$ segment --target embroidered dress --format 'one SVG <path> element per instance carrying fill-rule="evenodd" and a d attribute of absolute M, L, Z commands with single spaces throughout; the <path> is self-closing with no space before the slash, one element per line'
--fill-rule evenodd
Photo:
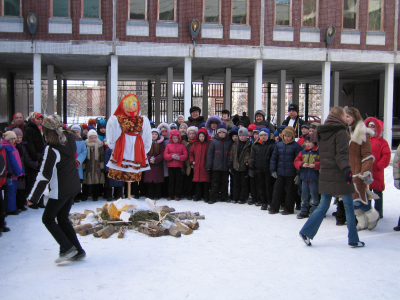
<path fill-rule="evenodd" d="M 113 151 L 110 160 L 107 165 L 109 169 L 108 177 L 120 181 L 141 181 L 141 176 L 143 171 L 150 170 L 150 166 L 145 154 L 150 151 L 152 143 L 151 127 L 148 118 L 144 116 L 129 117 L 125 115 L 112 115 L 108 121 L 106 130 L 107 134 L 107 141 L 108 145 Z"/>

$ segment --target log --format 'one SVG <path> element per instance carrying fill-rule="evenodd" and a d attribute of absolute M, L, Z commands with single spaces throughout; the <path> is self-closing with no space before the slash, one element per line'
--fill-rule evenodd
<path fill-rule="evenodd" d="M 205 216 L 203 215 L 195 216 L 197 215 L 182 215 L 177 218 L 181 220 L 190 219 L 195 219 L 193 218 L 200 219 L 205 219 Z"/>
<path fill-rule="evenodd" d="M 188 227 L 194 230 L 197 230 L 199 228 L 199 224 L 196 219 L 195 217 L 193 221 L 194 222 L 186 221 L 185 223 Z"/>
<path fill-rule="evenodd" d="M 129 224 L 132 222 L 130 221 L 107 221 L 106 220 L 107 224 Z"/>
<path fill-rule="evenodd" d="M 168 228 L 162 226 L 158 226 L 154 224 L 151 223 L 147 226 L 150 228 L 158 230 L 162 232 L 164 236 L 165 235 L 169 235 L 169 231 Z"/>
<path fill-rule="evenodd" d="M 74 214 L 70 214 L 69 217 L 70 220 L 77 220 L 81 219 L 82 215 L 83 214 L 77 213 L 72 213 Z M 86 216 L 85 214 L 84 216 Z"/>
<path fill-rule="evenodd" d="M 89 234 L 92 234 L 104 228 L 103 227 L 102 225 L 98 225 L 100 226 L 96 226 L 96 227 L 81 231 L 79 231 L 79 233 L 81 236 L 85 236 Z"/>
<path fill-rule="evenodd" d="M 140 225 L 138 229 L 138 231 L 152 237 L 158 237 L 163 235 L 163 232 L 159 230 L 153 229 L 143 225 Z"/>
<path fill-rule="evenodd" d="M 176 237 L 180 237 L 181 236 L 181 232 L 177 226 L 173 225 L 172 224 L 169 228 L 169 235 Z"/>
<path fill-rule="evenodd" d="M 109 238 L 115 231 L 115 227 L 112 225 L 110 225 L 108 226 L 102 230 L 102 238 L 105 239 Z"/>
<path fill-rule="evenodd" d="M 121 227 L 118 233 L 118 238 L 124 238 L 125 228 L 126 227 L 122 226 Z"/>
<path fill-rule="evenodd" d="M 190 219 L 195 219 L 193 218 L 201 219 L 205 219 L 205 216 L 200 215 L 200 213 L 198 212 L 193 212 L 187 211 L 187 212 L 169 213 L 169 215 L 170 215 L 177 218 L 181 220 Z"/>
<path fill-rule="evenodd" d="M 87 230 L 91 228 L 92 228 L 92 224 L 89 223 L 87 224 L 74 226 L 74 229 L 76 233 L 80 232 L 81 231 Z"/>
<path fill-rule="evenodd" d="M 162 206 L 161 212 L 162 210 L 162 212 L 166 212 L 170 213 L 171 212 L 175 212 L 175 209 L 174 208 L 170 208 L 167 206 Z"/>
<path fill-rule="evenodd" d="M 180 231 L 185 235 L 189 235 L 189 234 L 193 233 L 193 230 L 186 225 L 178 221 L 175 222 Z"/>

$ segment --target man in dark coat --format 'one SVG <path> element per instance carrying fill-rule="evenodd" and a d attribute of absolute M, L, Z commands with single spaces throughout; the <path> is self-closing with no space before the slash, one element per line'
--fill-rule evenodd
<path fill-rule="evenodd" d="M 328 117 L 324 124 L 318 127 L 311 137 L 311 142 L 319 142 L 320 159 L 319 192 L 321 195 L 321 200 L 318 206 L 300 231 L 300 236 L 308 246 L 312 246 L 310 240 L 314 238 L 330 206 L 332 195 L 341 195 L 345 207 L 348 231 L 348 244 L 352 247 L 363 247 L 364 243 L 359 241 L 359 239 L 356 227 L 353 200 L 354 187 L 352 181 L 352 174 L 349 159 L 349 142 L 350 138 L 346 130 L 346 124 L 344 120 L 345 114 L 343 108 L 339 107 L 332 108 Z"/>
<path fill-rule="evenodd" d="M 258 110 L 255 112 L 254 123 L 255 125 L 260 126 L 264 125 L 267 129 L 268 128 L 271 134 L 269 134 L 269 138 L 272 139 L 274 138 L 275 127 L 271 123 L 270 121 L 266 119 L 266 113 L 262 110 Z"/>
<path fill-rule="evenodd" d="M 282 123 L 282 125 L 291 126 L 296 129 L 295 130 L 295 134 L 296 142 L 301 135 L 301 126 L 306 122 L 298 117 L 299 110 L 299 106 L 294 103 L 290 104 L 288 108 L 289 116 Z"/>
<path fill-rule="evenodd" d="M 189 120 L 184 122 L 189 126 L 187 127 L 194 126 L 199 127 L 205 120 L 203 116 L 200 116 L 201 112 L 201 110 L 199 107 L 195 106 L 191 107 L 190 110 L 191 117 L 190 117 L 187 119 Z"/>

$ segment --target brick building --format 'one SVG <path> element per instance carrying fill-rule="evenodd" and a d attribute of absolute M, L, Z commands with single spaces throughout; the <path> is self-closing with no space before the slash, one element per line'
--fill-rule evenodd
<path fill-rule="evenodd" d="M 300 86 L 321 84 L 321 118 L 325 119 L 331 105 L 349 105 L 358 107 L 363 115 L 382 117 L 387 121 L 400 114 L 398 99 L 399 76 L 394 66 L 400 62 L 397 56 L 399 48 L 399 0 L 218 0 L 107 0 L 0 0 L 0 104 L 8 109 L 0 111 L 0 122 L 9 122 L 14 110 L 29 111 L 29 104 L 14 95 L 16 80 L 33 80 L 33 110 L 42 110 L 41 80 L 49 80 L 48 93 L 53 96 L 53 80 L 57 81 L 57 110 L 61 115 L 67 103 L 61 105 L 63 97 L 62 88 L 68 80 L 97 80 L 106 82 L 106 114 L 114 111 L 118 103 L 118 81 L 151 81 L 154 86 L 155 105 L 152 114 L 160 121 L 161 82 L 166 82 L 166 109 L 169 121 L 173 120 L 173 82 L 184 82 L 184 113 L 187 118 L 194 98 L 192 82 L 202 82 L 203 111 L 208 111 L 208 85 L 212 82 L 223 82 L 223 107 L 231 110 L 236 100 L 232 101 L 232 83 L 247 83 L 248 114 L 251 118 L 255 110 L 266 107 L 271 114 L 271 99 L 263 99 L 264 89 L 277 84 L 277 123 L 281 122 L 285 115 L 285 88 L 287 83 L 292 84 L 292 101 L 299 102 Z M 198 19 L 201 26 L 197 37 L 194 41 L 190 34 L 190 24 L 193 19 Z M 29 13 L 36 14 L 37 30 L 33 36 L 29 31 L 27 20 L 35 24 L 34 18 L 27 19 Z M 326 41 L 326 31 L 333 24 L 336 33 L 330 45 Z M 389 120 L 384 129 L 386 139 L 391 141 L 392 125 Z M 51 112 L 51 103 L 46 108 Z M 200 103 L 198 96 L 195 103 Z"/>

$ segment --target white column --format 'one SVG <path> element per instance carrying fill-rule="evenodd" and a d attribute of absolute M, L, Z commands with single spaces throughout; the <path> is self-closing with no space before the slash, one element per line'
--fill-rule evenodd
<path fill-rule="evenodd" d="M 175 118 L 173 116 L 173 68 L 168 66 L 167 71 L 167 117 L 168 123 L 174 122 Z M 184 109 L 185 111 L 186 106 L 186 102 L 185 101 Z M 186 82 L 185 84 L 185 94 L 186 92 Z M 160 88 L 160 96 L 161 94 L 161 86 Z M 185 95 L 185 100 L 186 98 L 186 93 Z M 191 91 L 191 87 L 190 85 L 190 89 Z M 185 75 L 186 77 L 186 72 Z"/>
<path fill-rule="evenodd" d="M 154 92 L 155 100 L 155 123 L 157 127 L 161 121 L 165 119 L 161 119 L 161 113 L 160 115 L 161 107 L 161 77 L 160 75 L 156 75 L 155 78 Z"/>
<path fill-rule="evenodd" d="M 118 56 L 114 55 L 113 55 L 111 57 L 111 66 L 110 87 L 110 115 L 113 115 L 118 106 Z"/>
<path fill-rule="evenodd" d="M 57 75 L 56 73 L 57 87 L 57 113 L 60 117 L 62 114 L 62 76 L 59 72 Z"/>
<path fill-rule="evenodd" d="M 339 106 L 339 72 L 337 71 L 333 72 L 332 71 L 331 80 L 331 93 L 330 105 L 331 107 L 335 107 Z"/>
<path fill-rule="evenodd" d="M 192 105 L 192 58 L 188 57 L 186 57 L 184 61 L 184 112 L 185 120 L 189 119 L 190 114 L 189 112 Z"/>
<path fill-rule="evenodd" d="M 108 66 L 108 69 L 106 81 L 106 114 L 107 120 L 111 115 L 111 66 Z M 113 111 L 112 113 L 114 113 Z"/>
<path fill-rule="evenodd" d="M 248 79 L 248 115 L 250 119 L 251 124 L 252 123 L 254 122 L 253 117 L 254 119 L 255 107 L 255 88 L 256 90 L 255 81 L 255 77 L 253 76 L 249 76 Z"/>
<path fill-rule="evenodd" d="M 34 54 L 33 61 L 33 78 L 34 82 L 33 93 L 33 110 L 42 113 L 41 110 L 41 54 Z"/>
<path fill-rule="evenodd" d="M 261 110 L 263 109 L 262 104 L 262 92 L 263 72 L 263 60 L 257 60 L 255 61 L 254 80 L 254 111 Z M 249 114 L 250 118 L 254 117 L 254 114 L 252 115 Z"/>
<path fill-rule="evenodd" d="M 206 119 L 208 119 L 208 90 L 209 80 L 209 76 L 203 76 L 203 95 L 202 112 L 202 116 Z M 231 113 L 232 115 L 232 112 Z"/>
<path fill-rule="evenodd" d="M 224 95 L 224 109 L 226 109 L 230 111 L 231 113 L 231 106 L 232 98 L 231 100 L 232 90 L 232 83 L 231 68 L 227 68 L 225 69 L 224 80 L 224 91 L 223 89 Z"/>
<path fill-rule="evenodd" d="M 388 143 L 391 150 L 392 144 L 392 134 L 393 112 L 393 101 L 394 79 L 394 64 L 385 64 L 385 80 L 384 103 L 384 120 L 383 137 Z"/>
<path fill-rule="evenodd" d="M 384 108 L 385 90 L 385 73 L 381 73 L 380 75 L 379 90 L 379 110 L 376 115 L 376 116 L 381 117 L 384 115 Z"/>
<path fill-rule="evenodd" d="M 54 114 L 54 66 L 52 65 L 47 65 L 47 72 L 48 90 L 47 109 L 47 115 L 51 115 Z"/>
<path fill-rule="evenodd" d="M 278 85 L 277 106 L 277 123 L 276 123 L 279 127 L 282 123 L 285 119 L 285 112 L 286 108 L 285 101 L 285 96 L 286 74 L 286 70 L 282 70 L 278 71 Z"/>
<path fill-rule="evenodd" d="M 323 123 L 326 119 L 329 113 L 330 107 L 330 80 L 331 66 L 331 62 L 323 62 L 322 67 L 322 80 L 321 101 L 321 123 Z"/>
<path fill-rule="evenodd" d="M 299 78 L 294 78 L 293 81 L 292 99 L 292 102 L 300 106 L 299 99 L 300 95 L 299 94 L 299 87 L 300 81 L 299 83 Z"/>

